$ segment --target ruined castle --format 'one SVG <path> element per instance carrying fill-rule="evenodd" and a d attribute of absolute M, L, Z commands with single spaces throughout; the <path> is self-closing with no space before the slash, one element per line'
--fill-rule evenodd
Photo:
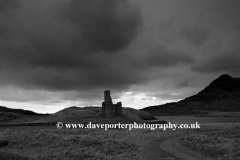
<path fill-rule="evenodd" d="M 110 118 L 108 117 L 113 117 L 115 115 L 121 115 L 122 113 L 122 103 L 120 102 L 116 103 L 118 104 L 113 104 L 112 101 L 110 94 L 110 92 L 111 91 L 107 90 L 105 91 L 104 92 L 104 102 L 102 104 L 102 111 L 103 117 Z"/>

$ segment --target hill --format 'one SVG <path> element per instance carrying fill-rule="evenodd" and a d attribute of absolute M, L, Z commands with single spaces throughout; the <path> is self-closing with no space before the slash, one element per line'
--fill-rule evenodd
<path fill-rule="evenodd" d="M 41 116 L 46 114 L 42 114 L 27 110 L 19 109 L 15 109 L 9 108 L 2 106 L 0 106 L 0 112 L 15 113 L 24 115 L 28 115 Z"/>
<path fill-rule="evenodd" d="M 96 123 L 120 123 L 118 122 L 124 123 L 147 120 L 154 120 L 155 118 L 153 115 L 147 112 L 130 108 L 123 108 L 123 115 L 113 116 L 115 117 L 109 118 L 103 118 L 102 113 L 102 108 L 100 107 L 69 107 L 55 113 L 49 116 L 48 116 L 34 122 L 41 123 L 47 123 L 45 122 L 52 123 L 60 122 L 69 123 L 85 123 L 89 122 Z"/>
<path fill-rule="evenodd" d="M 123 123 L 142 122 L 146 120 L 155 120 L 156 118 L 151 114 L 147 112 L 130 108 L 123 108 L 123 115 L 114 116 L 113 118 L 103 118 L 102 113 L 102 108 L 100 107 L 77 107 L 73 106 L 75 107 L 69 107 L 59 111 L 53 114 L 38 114 L 34 112 L 33 111 L 34 115 L 28 113 L 33 113 L 30 111 L 31 112 L 26 112 L 27 114 L 25 114 L 24 110 L 21 110 L 21 113 L 17 113 L 20 111 L 18 109 L 15 113 L 15 109 L 11 109 L 5 107 L 3 108 L 9 112 L 0 112 L 0 125 L 52 125 L 58 122 L 69 123 L 86 123 L 90 122 L 95 123 Z"/>
<path fill-rule="evenodd" d="M 19 109 L 14 109 L 1 106 L 0 107 L 0 124 L 4 124 L 19 123 L 23 123 L 27 122 L 34 121 L 37 119 L 39 119 L 47 116 L 50 114 L 42 114 L 27 110 Z"/>
<path fill-rule="evenodd" d="M 194 115 L 206 116 L 210 113 L 215 112 L 240 112 L 240 78 L 234 78 L 228 75 L 228 74 L 224 74 L 212 82 L 204 89 L 197 94 L 184 99 L 178 102 L 169 103 L 162 105 L 152 106 L 141 109 L 148 112 L 149 112 L 155 115 Z"/>

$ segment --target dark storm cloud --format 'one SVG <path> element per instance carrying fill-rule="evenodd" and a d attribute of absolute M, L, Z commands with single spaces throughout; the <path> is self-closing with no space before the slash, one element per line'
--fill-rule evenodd
<path fill-rule="evenodd" d="M 203 13 L 204 14 L 206 14 L 207 18 L 211 18 L 211 21 L 216 24 L 220 28 L 228 26 L 227 28 L 229 29 L 238 30 L 239 32 L 240 26 L 240 20 L 239 22 L 240 16 L 240 11 L 239 9 L 240 5 L 240 1 L 238 0 L 227 0 L 229 1 L 223 0 L 214 0 L 210 1 L 206 0 L 201 3 L 205 4 L 202 6 L 204 8 Z"/>
<path fill-rule="evenodd" d="M 19 6 L 20 2 L 17 0 L 1 0 L 0 3 L 0 12 L 4 12 L 9 10 L 10 9 L 17 8 Z"/>
<path fill-rule="evenodd" d="M 2 37 L 3 38 L 9 37 L 7 36 L 12 33 L 11 32 L 9 29 L 9 26 L 5 24 L 8 23 L 10 17 L 11 18 L 16 12 L 16 8 L 17 10 L 20 6 L 20 1 L 14 0 L 3 0 L 1 1 L 0 2 L 0 41 Z"/>
<path fill-rule="evenodd" d="M 187 80 L 187 78 L 184 78 L 180 80 L 178 80 L 175 86 L 175 87 L 179 89 L 180 88 L 188 87 L 192 86 L 192 79 L 189 79 L 189 76 Z"/>
<path fill-rule="evenodd" d="M 141 24 L 141 14 L 138 8 L 130 6 L 126 0 L 118 1 L 111 1 L 107 0 L 101 1 L 95 1 L 91 0 L 87 1 L 82 1 L 72 0 L 65 3 L 60 3 L 60 1 L 54 6 L 43 4 L 47 2 L 36 1 L 23 4 L 25 6 L 16 18 L 9 22 L 5 26 L 17 23 L 11 31 L 12 39 L 8 42 L 4 42 L 3 46 L 7 46 L 3 48 L 2 58 L 11 63 L 13 61 L 17 64 L 24 65 L 28 64 L 31 66 L 70 68 L 77 67 L 87 68 L 97 66 L 98 60 L 94 60 L 92 57 L 100 52 L 109 53 L 113 53 L 126 48 L 137 35 Z M 38 7 L 43 10 L 33 8 Z M 55 7 L 59 5 L 59 9 Z M 91 53 L 94 55 L 89 55 Z"/>
<path fill-rule="evenodd" d="M 238 73 L 239 75 L 240 67 L 240 58 L 239 53 L 226 53 L 218 56 L 215 56 L 201 63 L 200 63 L 192 68 L 195 71 L 203 73 L 217 73 L 215 72 L 224 73 Z"/>
<path fill-rule="evenodd" d="M 140 10 L 137 8 L 129 5 L 126 0 L 108 0 L 100 1 L 92 0 L 84 1 L 74 0 L 69 3 L 66 13 L 64 13 L 67 19 L 69 19 L 71 23 L 73 23 L 79 32 L 80 36 L 76 45 L 79 47 L 84 47 L 88 51 L 103 51 L 112 52 L 123 49 L 129 45 L 138 32 L 138 27 L 141 22 L 141 17 Z"/>
<path fill-rule="evenodd" d="M 210 46 L 215 49 L 200 58 L 202 59 L 192 67 L 192 70 L 201 73 L 221 74 L 226 73 L 235 75 L 239 75 L 240 61 L 239 36 L 240 20 L 239 22 L 240 16 L 240 11 L 239 9 L 240 5 L 240 1 L 236 0 L 231 0 L 227 1 L 223 0 L 219 0 L 207 1 L 201 1 L 202 8 L 206 8 L 201 14 L 206 17 L 205 20 L 210 21 L 211 33 L 219 40 L 214 44 Z"/>
<path fill-rule="evenodd" d="M 188 42 L 198 47 L 203 45 L 208 39 L 210 35 L 210 30 L 206 28 L 203 28 L 195 27 L 193 28 L 184 28 L 182 31 L 182 36 L 185 37 Z"/>
<path fill-rule="evenodd" d="M 112 61 L 105 65 L 107 57 L 103 59 L 96 57 L 96 60 L 104 63 L 100 63 L 98 68 L 72 68 L 68 69 L 60 68 L 48 68 L 44 67 L 24 68 L 18 69 L 14 68 L 2 69 L 1 74 L 1 80 L 0 78 L 1 85 L 6 85 L 11 84 L 23 87 L 27 89 L 33 89 L 56 90 L 60 91 L 69 90 L 77 90 L 86 91 L 101 89 L 109 89 L 120 90 L 128 88 L 132 84 L 138 83 L 142 83 L 144 80 L 139 71 L 132 70 L 130 65 L 125 62 L 119 61 L 111 58 Z"/>
<path fill-rule="evenodd" d="M 168 67 L 172 67 L 176 66 L 180 64 L 185 64 L 192 63 L 194 62 L 194 58 L 191 55 L 179 50 L 169 49 L 166 46 L 162 45 L 151 49 L 147 55 L 146 53 L 146 57 L 144 57 L 146 66 L 159 67 L 164 67 L 162 68 Z"/>
<path fill-rule="evenodd" d="M 51 2 L 37 0 L 39 1 L 22 1 L 21 7 L 18 12 L 13 15 L 1 17 L 0 18 L 7 23 L 1 23 L 0 28 L 7 29 L 8 33 L 5 37 L 0 37 L 1 54 L 0 52 L 1 72 L 1 77 L 5 77 L 0 80 L 2 86 L 10 85 L 22 87 L 26 89 L 65 90 L 85 90 L 103 88 L 123 89 L 134 83 L 139 83 L 138 75 L 127 69 L 132 67 L 128 62 L 121 61 L 122 56 L 117 54 L 122 50 L 128 47 L 133 40 L 137 35 L 141 26 L 141 13 L 137 6 L 132 5 L 126 0 L 121 0 L 117 1 L 107 0 L 102 1 L 92 0 L 55 1 Z M 1 1 L 2 8 L 6 9 L 16 5 L 6 1 Z"/>

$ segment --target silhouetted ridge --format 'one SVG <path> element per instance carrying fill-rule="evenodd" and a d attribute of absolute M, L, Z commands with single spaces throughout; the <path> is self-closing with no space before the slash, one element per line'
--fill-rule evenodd
<path fill-rule="evenodd" d="M 215 81 L 218 80 L 224 80 L 230 79 L 234 78 L 227 74 L 222 74 L 220 77 L 215 80 Z"/>
<path fill-rule="evenodd" d="M 230 82 L 230 81 L 234 79 L 234 78 L 228 75 L 228 74 L 224 74 L 222 75 L 218 78 L 212 82 L 211 82 L 209 86 L 221 87 L 223 85 Z"/>
<path fill-rule="evenodd" d="M 210 85 L 205 88 L 205 89 L 198 93 L 198 95 L 204 93 L 211 93 L 215 92 L 215 94 L 223 94 L 223 92 L 239 92 L 240 90 L 240 82 L 239 78 L 234 78 L 228 75 L 229 74 L 225 74 L 223 75 L 222 75 L 218 78 L 212 82 L 211 81 Z"/>
<path fill-rule="evenodd" d="M 46 114 L 42 114 L 27 110 L 19 109 L 14 109 L 1 106 L 0 107 L 0 112 L 9 112 L 22 114 L 27 115 L 35 115 L 36 116 L 40 115 L 44 115 Z"/>
<path fill-rule="evenodd" d="M 194 110 L 195 111 L 203 110 L 206 111 L 240 111 L 240 78 L 234 78 L 228 75 L 228 74 L 224 74 L 219 77 L 213 81 L 204 89 L 197 94 L 184 99 L 178 102 L 170 103 L 162 105 L 146 107 L 142 110 L 148 111 L 154 114 L 158 113 L 183 114 L 192 114 Z"/>

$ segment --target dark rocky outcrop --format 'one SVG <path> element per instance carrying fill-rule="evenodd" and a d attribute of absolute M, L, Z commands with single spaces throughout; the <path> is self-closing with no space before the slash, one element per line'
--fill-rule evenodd
<path fill-rule="evenodd" d="M 187 115 L 198 114 L 205 111 L 214 111 L 229 112 L 233 112 L 240 111 L 240 78 L 234 78 L 228 75 L 228 74 L 224 74 L 212 82 L 204 89 L 197 94 L 184 99 L 178 102 L 168 103 L 163 105 L 153 106 L 147 107 L 141 110 L 147 111 L 155 115 Z"/>

